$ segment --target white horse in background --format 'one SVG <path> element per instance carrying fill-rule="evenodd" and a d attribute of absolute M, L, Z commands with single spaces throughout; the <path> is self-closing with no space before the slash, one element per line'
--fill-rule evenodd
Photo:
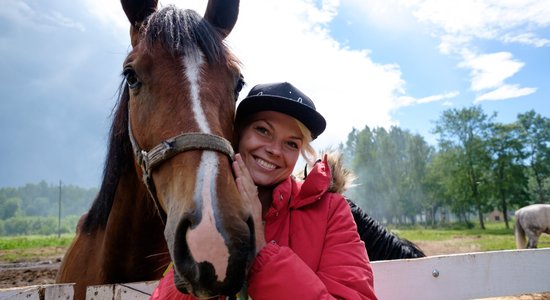
<path fill-rule="evenodd" d="M 531 248 L 537 248 L 538 240 L 541 234 L 544 233 L 550 234 L 550 204 L 535 204 L 523 207 L 516 211 L 515 216 L 515 229 L 516 245 L 518 249 Z M 528 241 L 526 244 L 526 237 L 527 236 Z"/>

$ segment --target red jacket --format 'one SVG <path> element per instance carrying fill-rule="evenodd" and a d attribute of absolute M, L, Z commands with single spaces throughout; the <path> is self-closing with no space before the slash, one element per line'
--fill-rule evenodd
<path fill-rule="evenodd" d="M 273 191 L 273 203 L 265 217 L 265 236 L 268 243 L 257 255 L 249 273 L 248 284 L 248 294 L 253 300 L 270 299 L 298 299 L 302 300 L 335 299 L 376 299 L 373 284 L 373 276 L 364 243 L 360 239 L 349 206 L 340 194 L 328 192 L 332 179 L 326 158 L 317 164 L 309 174 L 304 182 L 298 182 L 290 178 L 279 184 Z M 174 298 L 173 269 L 160 282 L 151 299 L 167 299 L 165 295 L 170 295 L 170 299 L 194 299 L 188 295 L 178 294 L 182 297 Z"/>

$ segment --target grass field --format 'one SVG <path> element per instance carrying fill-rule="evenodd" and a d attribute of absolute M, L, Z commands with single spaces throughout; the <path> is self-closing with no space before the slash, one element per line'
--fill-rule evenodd
<path fill-rule="evenodd" d="M 35 248 L 48 247 L 53 247 L 57 246 L 61 247 L 68 246 L 73 239 L 74 235 L 65 234 L 67 235 L 62 235 L 58 238 L 56 235 L 52 236 L 27 236 L 5 237 L 0 237 L 0 250 L 21 249 Z"/>
<path fill-rule="evenodd" d="M 516 248 L 513 228 L 506 229 L 503 222 L 497 223 L 487 223 L 485 231 L 476 226 L 472 229 L 460 228 L 460 226 L 453 226 L 447 229 L 427 229 L 420 226 L 413 228 L 402 229 L 390 228 L 391 231 L 401 237 L 417 243 L 423 243 L 452 241 L 454 246 L 458 248 L 463 246 L 484 251 L 507 250 Z M 34 261 L 49 257 L 62 256 L 67 247 L 70 245 L 73 235 L 67 234 L 60 237 L 55 236 L 29 236 L 7 237 L 0 237 L 0 262 Z M 550 235 L 542 234 L 539 243 L 539 248 L 545 248 L 550 247 Z"/>
<path fill-rule="evenodd" d="M 401 237 L 416 242 L 421 242 L 455 240 L 464 240 L 464 243 L 478 243 L 480 251 L 490 251 L 516 249 L 514 232 L 513 228 L 506 229 L 503 222 L 485 223 L 486 229 L 482 229 L 477 225 L 471 229 L 424 229 L 420 227 L 412 229 L 392 229 L 391 231 Z M 550 235 L 542 234 L 539 240 L 538 248 L 545 248 L 550 247 Z"/>
<path fill-rule="evenodd" d="M 54 258 L 62 256 L 73 239 L 74 235 L 66 234 L 58 238 L 57 235 L 51 236 L 28 236 L 6 237 L 0 237 L 0 262 L 9 263 L 25 261 L 37 261 Z"/>

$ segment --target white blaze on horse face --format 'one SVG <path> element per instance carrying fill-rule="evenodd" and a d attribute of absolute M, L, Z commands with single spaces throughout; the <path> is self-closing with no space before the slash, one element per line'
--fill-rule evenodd
<path fill-rule="evenodd" d="M 217 154 L 211 151 L 203 151 L 197 175 L 193 198 L 197 207 L 201 208 L 201 218 L 200 223 L 193 228 L 188 230 L 186 234 L 186 240 L 191 254 L 194 260 L 199 263 L 206 261 L 212 264 L 216 272 L 219 282 L 225 279 L 229 256 L 229 250 L 226 245 L 223 237 L 217 229 L 214 208 L 218 201 L 217 197 L 216 182 L 216 178 L 218 174 L 218 161 Z M 201 53 L 197 51 L 196 55 L 189 54 L 184 57 L 185 75 L 189 82 L 193 113 L 199 127 L 202 132 L 211 133 L 210 128 L 200 102 L 200 84 L 199 86 L 201 68 L 204 60 Z"/>
<path fill-rule="evenodd" d="M 201 262 L 206 261 L 212 264 L 216 272 L 219 282 L 225 279 L 229 256 L 229 251 L 222 236 L 218 231 L 216 227 L 216 221 L 212 204 L 217 202 L 216 191 L 216 180 L 218 163 L 215 152 L 208 151 L 203 153 L 196 181 L 194 197 L 195 201 L 202 201 L 202 206 L 198 205 L 201 209 L 201 221 L 196 227 L 187 231 L 186 238 L 190 252 L 196 262 Z"/>
<path fill-rule="evenodd" d="M 184 56 L 183 61 L 185 68 L 185 75 L 189 82 L 190 92 L 190 96 L 192 103 L 192 107 L 195 118 L 199 127 L 201 131 L 207 133 L 211 133 L 210 128 L 200 102 L 200 83 L 199 85 L 201 68 L 204 61 L 203 54 L 199 51 L 195 52 L 191 51 L 189 54 Z"/>

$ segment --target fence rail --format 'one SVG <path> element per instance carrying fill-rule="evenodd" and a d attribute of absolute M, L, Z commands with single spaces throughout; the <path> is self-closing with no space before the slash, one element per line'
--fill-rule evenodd
<path fill-rule="evenodd" d="M 550 292 L 550 248 L 544 249 L 514 250 L 484 252 L 439 256 L 408 260 L 404 260 L 377 262 L 372 263 L 375 279 L 375 289 L 379 299 L 469 299 L 508 296 L 533 293 Z"/>
<path fill-rule="evenodd" d="M 550 292 L 550 248 L 545 249 L 511 250 L 436 256 L 414 259 L 372 262 L 375 279 L 375 290 L 380 300 L 386 300 L 405 299 L 409 300 L 450 299 L 474 299 L 535 293 Z M 156 286 L 157 280 L 147 282 L 93 286 L 87 288 L 87 300 L 93 300 L 130 300 L 147 299 Z M 62 285 L 47 285 L 15 288 L 0 290 L 0 300 L 36 300 L 73 299 L 73 287 L 69 284 Z"/>

